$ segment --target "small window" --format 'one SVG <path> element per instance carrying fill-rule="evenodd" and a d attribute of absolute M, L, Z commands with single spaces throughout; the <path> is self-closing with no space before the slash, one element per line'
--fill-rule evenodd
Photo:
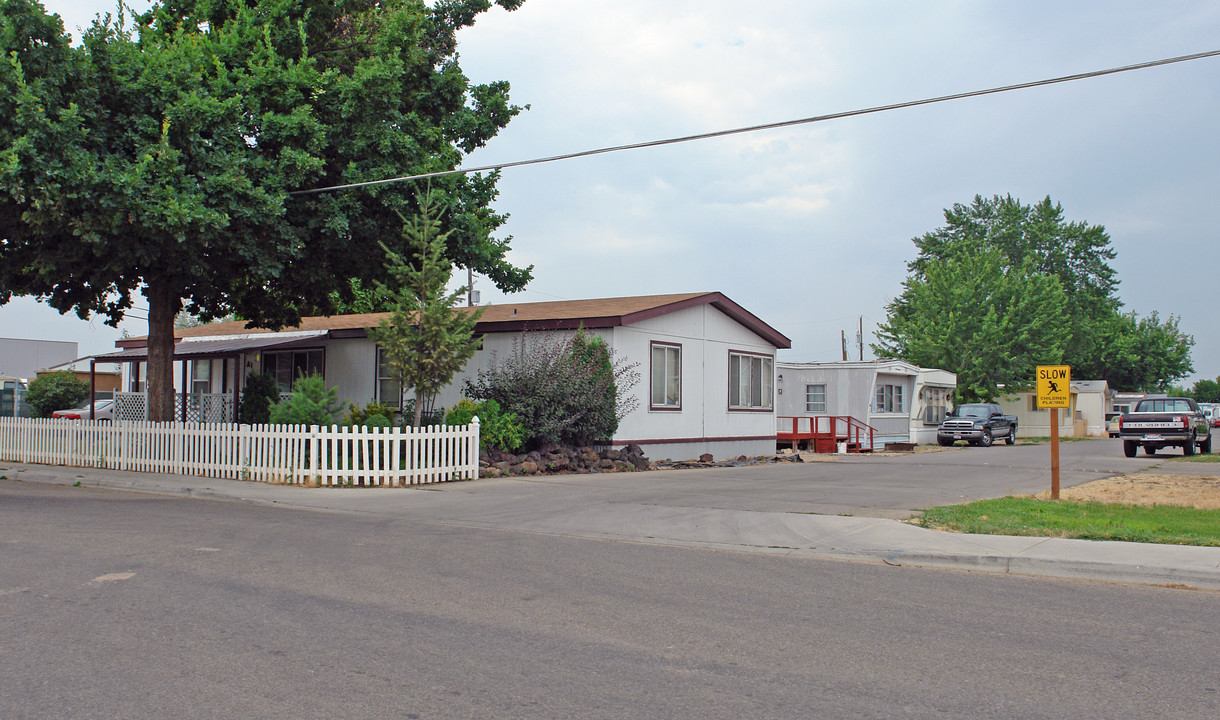
<path fill-rule="evenodd" d="M 808 384 L 806 387 L 806 412 L 822 413 L 826 412 L 826 384 Z"/>
<path fill-rule="evenodd" d="M 211 393 L 211 359 L 197 359 L 192 361 L 191 366 L 191 374 L 192 382 L 190 390 L 191 394 L 196 396 Z"/>
<path fill-rule="evenodd" d="M 874 407 L 874 413 L 901 413 L 906 411 L 904 400 L 904 387 L 900 385 L 885 384 L 877 386 Z"/>
<path fill-rule="evenodd" d="M 681 346 L 653 342 L 651 348 L 651 377 L 650 408 L 654 410 L 681 410 Z"/>
<path fill-rule="evenodd" d="M 760 410 L 773 408 L 773 357 L 730 352 L 729 361 L 729 409 Z"/>
<path fill-rule="evenodd" d="M 395 377 L 382 348 L 377 347 L 377 402 L 396 410 L 402 410 L 403 402 L 402 386 L 399 380 Z"/>

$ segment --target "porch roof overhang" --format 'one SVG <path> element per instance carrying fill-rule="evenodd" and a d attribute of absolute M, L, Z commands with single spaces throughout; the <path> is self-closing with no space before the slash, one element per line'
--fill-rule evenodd
<path fill-rule="evenodd" d="M 316 346 L 327 338 L 324 331 L 318 333 L 285 337 L 270 333 L 261 336 L 253 337 L 202 340 L 184 340 L 174 343 L 174 360 L 181 360 L 232 357 L 252 352 L 264 350 Z M 135 362 L 148 360 L 148 347 L 132 347 L 112 353 L 95 356 L 94 362 Z"/>

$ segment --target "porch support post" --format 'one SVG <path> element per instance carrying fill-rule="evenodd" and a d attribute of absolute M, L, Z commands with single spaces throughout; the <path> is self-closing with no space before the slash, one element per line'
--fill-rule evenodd
<path fill-rule="evenodd" d="M 90 397 L 91 419 L 95 419 L 96 413 L 96 358 L 90 358 Z"/>
<path fill-rule="evenodd" d="M 182 400 L 180 418 L 181 422 L 185 423 L 187 419 L 187 405 L 188 397 L 187 393 L 188 387 L 188 371 L 187 360 L 181 360 L 182 365 L 181 374 L 182 396 Z"/>
<path fill-rule="evenodd" d="M 241 386 L 244 379 L 242 370 L 241 355 L 236 353 L 233 357 L 234 370 L 233 393 L 234 397 L 232 422 L 236 425 L 239 421 L 239 411 Z"/>

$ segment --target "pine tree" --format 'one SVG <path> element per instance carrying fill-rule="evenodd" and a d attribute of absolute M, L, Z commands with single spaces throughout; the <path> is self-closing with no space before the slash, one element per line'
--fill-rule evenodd
<path fill-rule="evenodd" d="M 436 198 L 430 193 L 420 199 L 420 214 L 409 219 L 403 216 L 404 234 L 408 243 L 416 247 L 415 263 L 410 263 L 383 245 L 388 260 L 387 271 L 396 286 L 380 285 L 381 290 L 394 298 L 394 308 L 377 328 L 370 328 L 370 335 L 381 347 L 392 377 L 399 382 L 402 394 L 413 387 L 415 397 L 413 425 L 419 426 L 424 405 L 431 406 L 437 393 L 463 368 L 480 346 L 473 332 L 483 309 L 468 312 L 456 307 L 457 300 L 469 290 L 465 286 L 448 293 L 447 288 L 452 272 L 452 264 L 445 256 L 446 240 L 450 233 L 440 233 L 441 223 L 435 210 Z"/>

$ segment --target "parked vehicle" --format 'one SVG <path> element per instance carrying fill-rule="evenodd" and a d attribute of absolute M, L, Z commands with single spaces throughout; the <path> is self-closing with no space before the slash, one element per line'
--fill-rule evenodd
<path fill-rule="evenodd" d="M 1106 414 L 1107 435 L 1111 438 L 1116 438 L 1120 436 L 1119 420 L 1122 414 L 1118 412 L 1111 412 Z"/>
<path fill-rule="evenodd" d="M 1015 444 L 1018 421 L 1017 416 L 1005 415 L 999 406 L 993 403 L 971 403 L 957 406 L 947 415 L 938 428 L 937 437 L 938 443 L 943 446 L 949 446 L 962 439 L 972 445 L 989 446 L 997 439 L 1002 438 L 1009 445 Z"/>
<path fill-rule="evenodd" d="M 1203 410 L 1204 414 L 1209 420 L 1212 427 L 1220 427 L 1220 404 L 1214 403 L 1199 403 L 1200 408 Z"/>
<path fill-rule="evenodd" d="M 114 400 L 101 400 L 93 407 L 87 404 L 79 408 L 63 410 L 57 410 L 51 413 L 53 418 L 58 418 L 80 420 L 86 420 L 95 419 L 99 421 L 109 422 L 114 420 Z"/>
<path fill-rule="evenodd" d="M 1153 455 L 1160 449 L 1167 447 L 1181 447 L 1185 456 L 1192 456 L 1197 449 L 1203 453 L 1210 453 L 1212 440 L 1211 431 L 1212 423 L 1192 398 L 1150 397 L 1139 401 L 1132 412 L 1124 414 L 1120 419 L 1120 432 L 1124 445 L 1124 452 L 1127 457 L 1134 457 L 1142 445 L 1147 455 Z"/>

